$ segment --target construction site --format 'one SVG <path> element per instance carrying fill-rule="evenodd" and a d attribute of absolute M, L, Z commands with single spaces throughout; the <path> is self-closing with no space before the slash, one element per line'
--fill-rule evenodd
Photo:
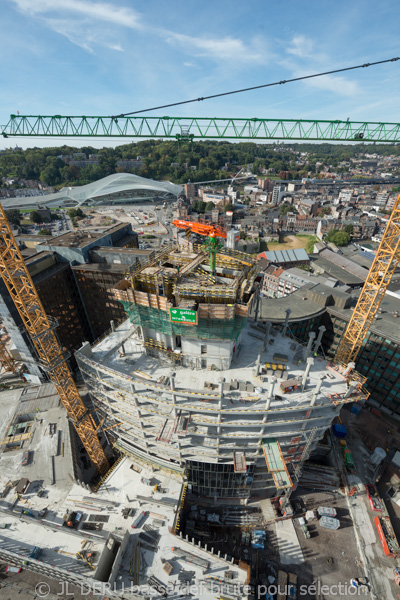
<path fill-rule="evenodd" d="M 355 359 L 375 318 L 400 259 L 400 195 L 387 221 L 385 231 L 332 361 L 328 363 L 322 347 L 326 327 L 317 325 L 302 342 L 292 335 L 290 308 L 278 323 L 262 318 L 260 264 L 255 256 L 236 250 L 239 232 L 200 222 L 177 219 L 170 224 L 180 230 L 167 245 L 127 264 L 114 270 L 107 293 L 124 308 L 125 318 L 110 322 L 110 330 L 92 343 L 83 339 L 73 357 L 80 371 L 73 373 L 70 350 L 57 336 L 58 321 L 47 313 L 6 216 L 0 206 L 0 269 L 10 308 L 20 316 L 21 328 L 10 336 L 23 333 L 29 345 L 29 361 L 21 353 L 19 365 L 2 341 L 0 359 L 4 374 L 21 389 L 0 393 L 4 414 L 0 429 L 0 566 L 0 588 L 11 596 L 34 588 L 37 596 L 68 597 L 65 585 L 72 585 L 77 600 L 90 594 L 104 599 L 191 598 L 206 600 L 294 600 L 298 597 L 325 599 L 354 596 L 353 589 L 382 600 L 397 595 L 400 578 L 400 507 L 400 441 L 383 419 L 375 429 L 366 378 L 355 370 Z M 128 225 L 118 224 L 103 235 L 68 233 L 50 240 L 44 249 L 85 271 L 91 250 L 100 258 L 115 242 L 125 247 L 138 238 Z M 23 361 L 36 369 L 35 379 L 24 376 Z M 26 117 L 11 116 L 10 135 Z M 364 133 L 355 129 L 348 141 L 364 139 Z M 175 135 L 190 140 L 189 126 Z M 125 119 L 112 118 L 110 131 Z M 56 131 L 64 118 L 58 115 Z M 39 125 L 51 117 L 39 118 Z"/>
<path fill-rule="evenodd" d="M 290 489 L 299 477 L 303 463 L 345 403 L 365 401 L 364 380 L 350 367 L 329 367 L 318 352 L 324 329 L 312 334 L 306 348 L 286 336 L 287 323 L 279 330 L 266 323 L 249 322 L 247 315 L 257 296 L 258 266 L 250 256 L 235 251 L 221 250 L 215 253 L 215 270 L 213 274 L 208 252 L 190 245 L 173 245 L 133 271 L 115 287 L 114 294 L 123 304 L 129 318 L 95 345 L 85 344 L 76 354 L 80 369 L 98 412 L 104 420 L 115 447 L 138 461 L 176 473 L 188 482 L 193 493 L 220 501 L 226 498 L 270 498 Z"/>
<path fill-rule="evenodd" d="M 87 342 L 74 354 L 83 379 L 78 388 L 67 365 L 68 357 L 57 338 L 54 321 L 48 319 L 4 217 L 3 222 L 3 277 L 38 355 L 38 365 L 54 384 L 31 386 L 1 394 L 7 414 L 0 429 L 0 525 L 2 529 L 0 559 L 7 570 L 6 583 L 22 594 L 21 581 L 32 587 L 44 576 L 55 596 L 65 592 L 65 584 L 72 585 L 78 600 L 86 590 L 105 598 L 133 598 L 189 594 L 199 598 L 271 598 L 322 597 L 312 585 L 332 586 L 322 596 L 334 599 L 338 582 L 347 590 L 352 580 L 365 592 L 372 591 L 387 599 L 397 586 L 392 561 L 400 556 L 395 505 L 400 483 L 388 468 L 379 490 L 375 487 L 394 452 L 378 449 L 362 432 L 368 396 L 365 379 L 353 367 L 361 338 L 379 303 L 365 313 L 363 293 L 333 363 L 326 362 L 322 348 L 324 325 L 309 334 L 307 343 L 297 341 L 291 333 L 289 309 L 279 325 L 261 319 L 259 291 L 260 271 L 256 258 L 229 247 L 229 234 L 217 229 L 193 233 L 200 225 L 181 221 L 177 240 L 126 269 L 123 279 L 111 285 L 112 297 L 122 305 L 127 317 L 92 344 Z M 363 289 L 383 291 L 382 264 L 378 261 Z M 14 373 L 17 365 L 4 348 L 3 371 Z M 391 490 L 395 503 L 382 499 Z"/>

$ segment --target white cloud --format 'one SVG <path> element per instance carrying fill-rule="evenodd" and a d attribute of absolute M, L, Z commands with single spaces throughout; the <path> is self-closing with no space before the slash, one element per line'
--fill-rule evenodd
<path fill-rule="evenodd" d="M 307 80 L 305 81 L 315 88 L 322 90 L 330 91 L 338 95 L 352 97 L 360 94 L 359 86 L 356 82 L 348 80 L 342 76 L 332 75 L 327 75 Z"/>
<path fill-rule="evenodd" d="M 80 47 L 84 50 L 90 53 L 94 53 L 93 47 L 100 46 L 116 51 L 122 52 L 124 51 L 118 40 L 115 40 L 115 32 L 106 27 L 105 24 L 99 24 L 98 27 L 93 27 L 89 21 L 81 20 L 77 23 L 74 19 L 64 18 L 44 18 L 43 21 L 51 30 L 67 38 L 72 43 Z"/>
<path fill-rule="evenodd" d="M 292 39 L 287 49 L 287 53 L 295 55 L 301 57 L 309 57 L 314 56 L 312 52 L 314 46 L 313 41 L 309 38 L 303 35 L 295 35 Z"/>
<path fill-rule="evenodd" d="M 132 29 L 141 29 L 139 16 L 129 8 L 114 6 L 107 3 L 94 3 L 81 0 L 63 0 L 61 4 L 56 4 L 51 0 L 13 0 L 19 10 L 23 13 L 41 21 L 50 29 L 65 37 L 72 43 L 80 47 L 89 53 L 93 53 L 93 47 L 97 45 L 116 51 L 122 52 L 124 51 L 119 41 L 115 39 L 115 28 L 122 26 Z"/>
<path fill-rule="evenodd" d="M 52 0 L 11 0 L 20 12 L 26 15 L 39 20 L 49 28 L 57 33 L 66 37 L 71 43 L 75 44 L 89 52 L 93 52 L 93 46 L 98 45 L 117 51 L 124 51 L 117 38 L 118 28 L 126 28 L 146 32 L 163 39 L 171 45 L 178 47 L 183 53 L 198 57 L 206 57 L 216 61 L 233 62 L 237 64 L 250 63 L 260 64 L 265 63 L 270 54 L 266 51 L 265 39 L 261 37 L 255 37 L 248 44 L 239 38 L 229 36 L 223 37 L 197 37 L 166 30 L 162 28 L 156 28 L 151 25 L 143 23 L 139 14 L 131 8 L 105 2 L 93 2 L 89 0 L 63 0 L 59 2 Z"/>
<path fill-rule="evenodd" d="M 292 37 L 291 41 L 286 48 L 287 56 L 280 60 L 281 65 L 291 73 L 291 78 L 303 77 L 317 73 L 330 70 L 335 68 L 335 62 L 332 57 L 326 50 L 322 43 L 319 47 L 319 52 L 313 50 L 315 44 L 313 40 L 306 36 L 298 34 Z M 303 84 L 310 88 L 331 92 L 338 96 L 353 97 L 361 93 L 359 85 L 349 77 L 332 74 L 303 80 Z"/>
<path fill-rule="evenodd" d="M 130 8 L 118 6 L 112 4 L 100 2 L 98 3 L 88 2 L 84 0 L 62 0 L 62 2 L 56 2 L 52 0 L 13 0 L 14 3 L 21 12 L 35 16 L 37 16 L 55 13 L 59 14 L 68 13 L 74 13 L 89 18 L 134 29 L 138 29 L 141 27 L 139 15 Z"/>
<path fill-rule="evenodd" d="M 250 62 L 258 63 L 265 62 L 267 54 L 263 39 L 258 38 L 254 38 L 248 46 L 240 38 L 227 37 L 221 38 L 199 37 L 193 37 L 188 35 L 172 32 L 166 32 L 166 38 L 167 42 L 172 45 L 183 47 L 185 51 L 199 57 L 206 57 L 221 61 Z"/>
<path fill-rule="evenodd" d="M 107 46 L 107 47 L 113 50 L 121 52 L 124 52 L 124 50 L 120 44 L 118 43 L 112 43 L 108 45 Z"/>

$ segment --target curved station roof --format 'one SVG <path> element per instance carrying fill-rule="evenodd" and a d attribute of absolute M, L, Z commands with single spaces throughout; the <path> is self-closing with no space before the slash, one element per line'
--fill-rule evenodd
<path fill-rule="evenodd" d="M 46 195 L 27 197 L 19 197 L 1 200 L 4 208 L 24 208 L 44 204 L 50 207 L 68 206 L 73 207 L 98 204 L 98 205 L 123 204 L 135 203 L 148 200 L 160 199 L 178 196 L 183 191 L 183 186 L 167 182 L 159 182 L 128 173 L 117 173 L 88 184 L 77 187 L 66 187 L 55 193 Z"/>

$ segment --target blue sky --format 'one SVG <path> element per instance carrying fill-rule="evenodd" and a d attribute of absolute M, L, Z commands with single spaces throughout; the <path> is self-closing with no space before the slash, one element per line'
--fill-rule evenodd
<path fill-rule="evenodd" d="M 210 0 L 112 0 L 101 2 L 83 0 L 0 0 L 0 124 L 6 124 L 10 113 L 30 114 L 107 115 L 143 109 L 153 106 L 327 70 L 400 56 L 398 28 L 400 9 L 398 0 L 305 1 L 251 0 L 246 1 Z M 400 62 L 247 93 L 161 111 L 162 115 L 279 118 L 323 118 L 398 122 L 399 118 Z M 36 145 L 62 145 L 63 140 L 48 142 L 18 138 L 15 142 L 24 147 Z M 14 144 L 14 140 L 0 140 L 0 149 Z"/>

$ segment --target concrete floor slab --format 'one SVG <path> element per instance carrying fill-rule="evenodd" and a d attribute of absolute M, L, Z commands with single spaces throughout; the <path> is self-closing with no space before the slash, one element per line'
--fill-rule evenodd
<path fill-rule="evenodd" d="M 276 512 L 274 508 L 270 499 L 266 498 L 259 503 L 263 516 L 263 517 L 266 522 L 270 521 L 274 521 L 276 517 Z"/>
<path fill-rule="evenodd" d="M 284 565 L 300 564 L 304 563 L 304 556 L 291 518 L 286 520 L 278 521 L 275 526 L 278 543 L 280 562 Z"/>

